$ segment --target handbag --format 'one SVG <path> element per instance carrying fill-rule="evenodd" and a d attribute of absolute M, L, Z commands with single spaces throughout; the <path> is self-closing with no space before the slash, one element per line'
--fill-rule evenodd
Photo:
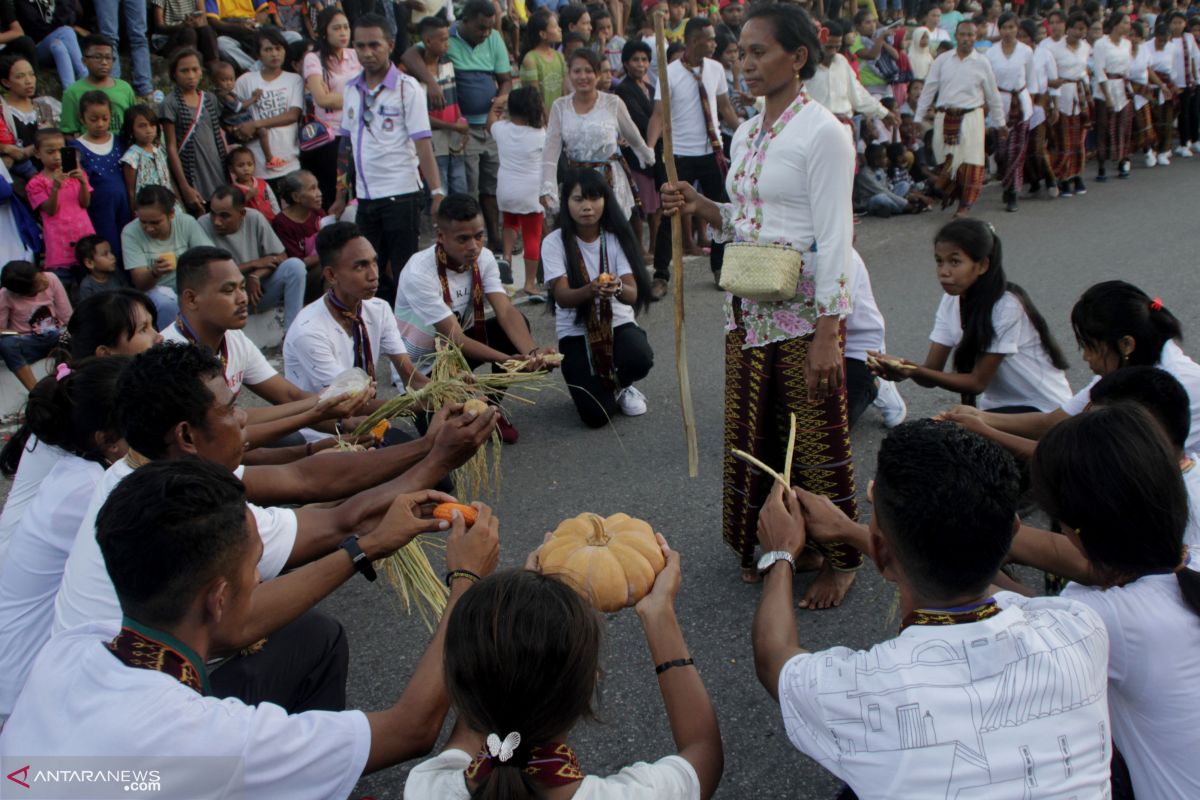
<path fill-rule="evenodd" d="M 306 114 L 298 133 L 299 149 L 303 152 L 308 152 L 322 147 L 333 141 L 334 137 L 325 124 L 316 119 L 313 108 L 313 104 L 310 98 L 306 104 Z"/>
<path fill-rule="evenodd" d="M 736 242 L 725 245 L 720 282 L 720 287 L 736 296 L 759 302 L 770 302 L 790 300 L 796 295 L 803 265 L 803 255 L 800 251 L 780 245 L 758 244 L 746 242 Z"/>

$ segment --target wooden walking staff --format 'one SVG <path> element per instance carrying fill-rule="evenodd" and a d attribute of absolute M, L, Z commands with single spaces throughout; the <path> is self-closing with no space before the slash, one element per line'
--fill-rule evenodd
<path fill-rule="evenodd" d="M 683 265 L 682 221 L 681 212 L 671 216 L 672 266 L 675 316 L 674 320 L 676 363 L 682 415 L 688 454 L 688 475 L 692 478 L 698 477 L 698 453 L 694 411 L 687 362 L 684 323 L 685 319 Z M 669 183 L 675 183 L 679 180 L 673 155 L 670 92 L 667 70 L 666 42 L 663 13 L 654 13 L 654 19 L 658 72 L 658 86 L 661 92 L 662 142 L 663 162 Z"/>

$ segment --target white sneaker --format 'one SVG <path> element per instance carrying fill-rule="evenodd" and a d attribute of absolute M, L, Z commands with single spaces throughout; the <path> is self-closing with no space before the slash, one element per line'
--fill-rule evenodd
<path fill-rule="evenodd" d="M 1193 154 L 1190 148 L 1180 145 L 1175 150 L 1175 155 L 1181 158 L 1191 158 Z"/>
<path fill-rule="evenodd" d="M 1151 168 L 1157 165 L 1158 161 L 1156 155 L 1153 151 L 1146 151 L 1144 158 L 1144 163 L 1146 168 Z"/>
<path fill-rule="evenodd" d="M 893 382 L 880 379 L 877 396 L 873 402 L 874 406 L 880 410 L 885 427 L 894 428 L 905 420 L 907 413 L 906 404 Z"/>
<path fill-rule="evenodd" d="M 1192 150 L 1200 155 L 1200 142 L 1192 142 L 1191 145 Z"/>
<path fill-rule="evenodd" d="M 632 385 L 619 391 L 616 396 L 616 401 L 619 409 L 625 416 L 637 416 L 645 414 L 648 409 L 645 396 L 637 389 Z"/>
<path fill-rule="evenodd" d="M 1171 162 L 1170 161 L 1170 157 L 1168 153 L 1164 152 L 1158 154 L 1157 159 L 1157 164 L 1160 166 L 1169 166 Z"/>

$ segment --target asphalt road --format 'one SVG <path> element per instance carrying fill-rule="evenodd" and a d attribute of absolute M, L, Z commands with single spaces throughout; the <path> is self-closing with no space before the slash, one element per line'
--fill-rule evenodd
<path fill-rule="evenodd" d="M 724 740 L 726 765 L 719 798 L 831 798 L 838 784 L 828 773 L 789 746 L 778 711 L 754 677 L 749 629 L 760 590 L 739 581 L 736 558 L 721 540 L 722 295 L 712 287 L 706 260 L 687 260 L 687 334 L 700 448 L 700 477 L 689 480 L 678 405 L 670 302 L 660 303 L 641 319 L 657 355 L 657 367 L 641 385 L 651 410 L 640 418 L 617 418 L 609 428 L 593 431 L 581 427 L 565 390 L 541 392 L 534 407 L 513 408 L 522 439 L 503 451 L 503 487 L 494 505 L 501 520 L 502 567 L 516 567 L 558 521 L 588 510 L 604 514 L 623 511 L 648 520 L 683 554 L 684 579 L 677 608 L 691 651 L 717 707 Z M 1090 185 L 1086 197 L 1023 202 L 1018 214 L 1004 214 L 995 185 L 986 189 L 976 215 L 992 221 L 1003 239 L 1008 276 L 1026 287 L 1068 353 L 1075 351 L 1067 315 L 1081 291 L 1096 280 L 1124 277 L 1157 296 L 1182 319 L 1186 331 L 1198 331 L 1196 235 L 1200 158 L 1148 171 L 1136 167 L 1132 180 Z M 650 657 L 634 612 L 608 615 L 599 723 L 582 724 L 570 738 L 588 773 L 605 774 L 637 760 L 658 758 L 674 751 Z M 857 228 L 859 249 L 870 270 L 877 301 L 888 322 L 888 352 L 921 359 L 941 291 L 933 275 L 932 236 L 950 214 L 938 212 L 912 217 L 864 221 Z M 388 585 L 354 579 L 321 605 L 346 625 L 351 647 L 349 706 L 368 710 L 385 708 L 398 697 L 430 637 L 418 619 L 402 614 Z M 894 593 L 868 563 L 841 609 L 799 612 L 799 641 L 811 650 L 840 645 L 862 649 L 895 632 Z M 864 495 L 884 429 L 876 412 L 868 410 L 853 433 L 859 488 Z M 952 394 L 903 384 L 910 417 L 927 416 L 955 402 Z M 354 796 L 400 797 L 406 770 L 403 765 L 363 779 Z M 537 306 L 529 312 L 537 339 L 553 342 L 553 320 Z M 1072 386 L 1082 386 L 1089 377 L 1085 363 L 1074 355 L 1070 375 Z M 797 583 L 798 599 L 810 578 Z"/>

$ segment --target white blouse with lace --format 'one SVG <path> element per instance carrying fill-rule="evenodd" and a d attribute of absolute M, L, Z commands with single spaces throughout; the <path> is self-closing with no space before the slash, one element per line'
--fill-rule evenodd
<path fill-rule="evenodd" d="M 853 237 L 852 195 L 855 152 L 842 124 L 826 109 L 801 93 L 769 130 L 762 130 L 762 115 L 743 123 L 734 135 L 731 148 L 731 170 L 725 183 L 732 202 L 720 205 L 723 225 L 714 235 L 720 241 L 752 242 L 790 247 L 804 253 L 804 264 L 795 298 L 782 302 L 757 302 L 738 297 L 746 348 L 813 334 L 819 316 L 846 316 L 852 307 L 849 283 Z M 734 296 L 726 293 L 726 330 L 735 330 Z"/>
<path fill-rule="evenodd" d="M 552 104 L 549 115 L 543 161 L 542 195 L 550 195 L 553 207 L 558 205 L 557 167 L 560 155 L 564 150 L 569 160 L 579 162 L 608 162 L 615 156 L 619 156 L 618 140 L 622 140 L 631 147 L 644 168 L 655 163 L 654 152 L 646 144 L 621 99 L 613 94 L 599 93 L 595 105 L 585 114 L 579 114 L 575 109 L 572 95 L 560 98 Z M 611 162 L 611 187 L 626 218 L 630 215 L 634 207 L 634 199 L 627 175 L 619 162 Z"/>

